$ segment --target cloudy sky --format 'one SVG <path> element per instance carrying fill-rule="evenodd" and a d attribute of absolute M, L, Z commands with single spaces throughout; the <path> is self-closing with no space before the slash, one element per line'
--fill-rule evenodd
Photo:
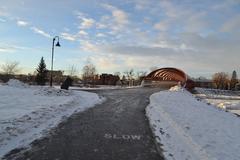
<path fill-rule="evenodd" d="M 123 72 L 132 68 L 137 71 L 148 71 L 152 67 L 176 67 L 185 71 L 191 76 L 210 76 L 216 72 L 223 71 L 231 73 L 234 70 L 240 73 L 240 0 L 159 0 L 45 0 L 0 0 L 0 64 L 10 61 L 19 61 L 23 73 L 33 72 L 37 66 L 42 56 L 45 58 L 48 68 L 50 68 L 52 38 L 57 35 L 60 37 L 61 48 L 55 48 L 54 69 L 67 70 L 74 64 L 80 72 L 89 59 L 96 66 L 99 73 L 105 72 L 109 73 L 113 73 L 118 71 Z"/>

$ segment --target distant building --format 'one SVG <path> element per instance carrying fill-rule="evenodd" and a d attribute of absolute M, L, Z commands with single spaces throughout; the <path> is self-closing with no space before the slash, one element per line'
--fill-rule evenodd
<path fill-rule="evenodd" d="M 120 80 L 119 76 L 110 74 L 108 74 L 104 73 L 100 75 L 97 81 L 97 84 L 100 85 L 116 85 L 119 80 Z"/>
<path fill-rule="evenodd" d="M 50 76 L 52 71 L 53 76 L 62 76 L 64 72 L 65 71 L 57 70 L 52 70 L 54 71 L 48 70 L 47 71 L 47 75 L 50 79 Z"/>
<path fill-rule="evenodd" d="M 208 79 L 197 78 L 197 79 L 192 80 L 194 81 L 194 85 L 195 87 L 206 88 L 214 88 L 214 84 L 212 80 Z"/>
<path fill-rule="evenodd" d="M 28 75 L 20 74 L 19 75 L 15 75 L 15 77 L 14 78 L 19 80 L 20 81 L 24 82 L 25 83 L 33 84 L 35 81 L 35 77 L 37 76 L 29 74 Z"/>
<path fill-rule="evenodd" d="M 47 70 L 47 79 L 50 80 L 51 74 L 52 71 L 53 83 L 59 84 L 65 80 L 65 76 L 63 75 L 64 71 L 59 70 L 55 70 L 51 71 L 52 70 Z"/>

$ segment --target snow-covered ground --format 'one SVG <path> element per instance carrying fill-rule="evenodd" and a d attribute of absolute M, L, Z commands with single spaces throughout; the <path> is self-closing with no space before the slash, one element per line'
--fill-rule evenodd
<path fill-rule="evenodd" d="M 209 98 L 221 99 L 225 99 L 240 100 L 240 93 L 239 91 L 223 90 L 215 89 L 201 88 L 197 88 L 197 86 L 194 90 L 196 91 L 198 96 L 211 99 Z"/>
<path fill-rule="evenodd" d="M 99 85 L 95 87 L 84 87 L 70 86 L 69 90 L 70 89 L 75 90 L 97 90 L 112 89 L 121 89 L 122 87 L 121 86 L 117 86 L 105 85 Z"/>
<path fill-rule="evenodd" d="M 138 85 L 140 86 L 125 86 L 121 87 L 123 86 L 118 86 L 104 85 L 99 85 L 95 87 L 82 87 L 72 86 L 68 89 L 75 90 L 90 90 L 88 91 L 93 90 L 103 90 L 118 89 L 124 89 L 139 88 L 143 86 Z"/>
<path fill-rule="evenodd" d="M 195 90 L 197 93 L 195 95 L 200 98 L 206 101 L 206 102 L 224 110 L 226 110 L 236 114 L 240 115 L 240 92 L 238 91 L 221 90 L 213 89 L 199 88 L 195 88 Z"/>
<path fill-rule="evenodd" d="M 197 100 L 194 96 L 184 89 L 176 87 L 168 91 L 163 91 L 153 94 L 150 98 L 150 103 L 146 110 L 146 114 L 149 119 L 151 127 L 155 135 L 157 142 L 162 144 L 163 146 L 159 144 L 163 150 L 164 156 L 169 160 L 182 160 L 186 159 L 191 160 L 221 160 L 240 160 L 239 150 L 240 152 L 240 119 L 236 116 L 230 113 L 221 111 L 221 110 L 211 105 L 206 104 L 204 101 Z"/>
<path fill-rule="evenodd" d="M 46 87 L 33 86 L 29 86 L 20 82 L 16 80 L 10 80 L 7 85 L 0 85 L 0 159 L 5 154 L 14 148 L 26 146 L 34 140 L 46 134 L 49 130 L 74 113 L 82 111 L 88 108 L 93 106 L 98 103 L 101 103 L 104 99 L 100 98 L 97 94 L 83 91 L 69 91 Z"/>

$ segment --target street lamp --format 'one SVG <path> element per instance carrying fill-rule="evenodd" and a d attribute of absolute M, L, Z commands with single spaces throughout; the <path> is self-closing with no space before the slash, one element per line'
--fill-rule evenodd
<path fill-rule="evenodd" d="M 53 39 L 52 48 L 52 53 L 51 66 L 50 80 L 50 84 L 51 88 L 52 86 L 53 76 L 52 78 L 53 74 L 53 64 L 54 50 L 54 45 L 57 47 L 60 47 L 59 38 L 59 36 L 55 36 Z M 57 42 L 56 45 L 55 45 L 55 41 L 57 38 Z"/>

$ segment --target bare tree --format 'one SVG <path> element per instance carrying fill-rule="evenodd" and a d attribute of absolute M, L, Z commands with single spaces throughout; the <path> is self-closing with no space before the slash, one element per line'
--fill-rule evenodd
<path fill-rule="evenodd" d="M 125 75 L 129 83 L 129 86 L 133 85 L 134 76 L 135 74 L 134 75 L 134 70 L 132 69 L 129 70 L 124 72 Z"/>
<path fill-rule="evenodd" d="M 77 69 L 75 65 L 72 65 L 72 67 L 71 65 L 67 71 L 68 75 L 71 77 L 73 77 L 77 75 L 78 73 Z"/>
<path fill-rule="evenodd" d="M 145 71 L 138 71 L 136 75 L 137 79 L 139 80 L 147 75 L 147 72 Z"/>
<path fill-rule="evenodd" d="M 3 74 L 9 75 L 13 75 L 19 72 L 20 70 L 19 66 L 19 62 L 15 61 L 7 61 L 9 62 L 4 62 L 6 63 L 1 66 L 1 67 Z"/>
<path fill-rule="evenodd" d="M 215 84 L 217 89 L 228 89 L 229 81 L 230 81 L 229 79 L 229 75 L 227 73 L 223 72 L 218 72 L 220 73 L 215 73 L 212 78 L 212 79 Z"/>
<path fill-rule="evenodd" d="M 115 72 L 114 74 L 115 76 L 119 76 L 120 78 L 121 74 L 120 72 Z"/>
<path fill-rule="evenodd" d="M 131 69 L 124 72 L 124 74 L 125 74 L 127 79 L 129 80 L 133 79 L 134 75 L 134 71 L 135 70 Z"/>
<path fill-rule="evenodd" d="M 140 85 L 142 81 L 147 74 L 147 72 L 145 71 L 138 71 L 136 74 L 136 76 L 137 84 Z"/>
<path fill-rule="evenodd" d="M 89 83 L 94 84 L 94 80 L 96 73 L 96 67 L 90 62 L 89 62 L 84 66 L 82 72 L 83 70 L 82 79 L 84 83 L 85 84 Z"/>

